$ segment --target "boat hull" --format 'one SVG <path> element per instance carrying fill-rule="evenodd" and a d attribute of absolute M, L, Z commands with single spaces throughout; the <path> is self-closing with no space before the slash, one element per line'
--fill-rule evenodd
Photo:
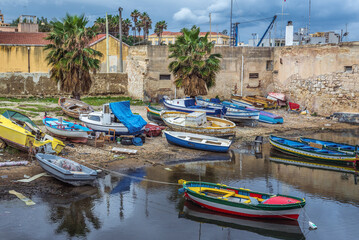
<path fill-rule="evenodd" d="M 30 132 L 23 128 L 15 124 L 10 120 L 0 115 L 0 137 L 6 144 L 19 150 L 27 152 L 31 150 L 37 152 L 53 152 L 60 153 L 65 146 L 62 142 L 47 135 L 43 133 L 42 134 L 41 140 L 36 140 L 34 135 Z"/>
<path fill-rule="evenodd" d="M 157 109 L 151 106 L 147 106 L 149 107 L 146 107 L 147 111 L 147 116 L 148 120 L 161 124 L 162 123 L 163 125 L 163 121 L 161 117 L 161 111 L 162 111 L 161 109 Z"/>
<path fill-rule="evenodd" d="M 89 105 L 81 101 L 73 99 L 71 99 L 60 97 L 58 101 L 58 104 L 61 108 L 64 113 L 69 116 L 75 118 L 79 119 L 80 114 L 87 114 L 94 111 L 92 107 Z"/>
<path fill-rule="evenodd" d="M 235 125 L 234 123 L 224 119 L 217 118 L 211 117 L 207 117 L 207 121 L 213 121 L 228 122 L 229 127 L 207 127 L 203 126 L 195 127 L 176 124 L 169 121 L 166 118 L 167 115 L 176 114 L 179 112 L 166 112 L 160 116 L 162 117 L 162 118 L 165 124 L 174 131 L 182 132 L 186 132 L 211 136 L 220 137 L 234 137 L 236 132 L 235 131 Z M 181 113 L 184 114 L 186 113 Z"/>
<path fill-rule="evenodd" d="M 89 129 L 90 127 L 93 131 L 102 132 L 108 133 L 109 129 L 113 129 L 116 131 L 116 135 L 129 135 L 129 132 L 127 128 L 123 125 L 124 126 L 119 125 L 117 126 L 103 125 L 99 125 L 87 122 L 86 122 L 83 120 L 82 120 Z"/>
<path fill-rule="evenodd" d="M 36 154 L 36 157 L 41 167 L 47 172 L 57 179 L 63 182 L 70 184 L 74 186 L 91 185 L 93 182 L 97 177 L 97 172 L 84 166 L 79 164 L 85 172 L 75 172 L 67 170 L 64 169 L 54 164 L 51 163 L 46 159 L 51 158 L 61 158 L 59 157 L 46 154 Z M 73 162 L 73 161 L 66 159 L 68 161 Z"/>
<path fill-rule="evenodd" d="M 207 116 L 215 116 L 220 117 L 222 114 L 222 110 L 220 109 L 201 108 L 192 108 L 180 106 L 173 104 L 170 103 L 165 100 L 163 100 L 163 103 L 166 108 L 170 110 L 183 112 L 187 113 L 198 112 L 202 112 L 206 113 Z"/>
<path fill-rule="evenodd" d="M 205 199 L 186 192 L 185 194 L 185 198 L 201 206 L 211 210 L 228 214 L 236 215 L 240 216 L 258 218 L 270 218 L 287 219 L 291 219 L 295 220 L 298 219 L 301 209 L 299 208 L 286 210 L 276 211 L 267 211 L 247 208 L 243 208 L 225 205 L 218 202 L 210 201 L 213 199 Z"/>
<path fill-rule="evenodd" d="M 334 164 L 347 165 L 354 166 L 359 164 L 359 158 L 358 158 L 354 155 L 344 155 L 346 154 L 341 155 L 335 154 L 337 155 L 325 154 L 318 153 L 311 151 L 307 151 L 284 144 L 274 140 L 270 136 L 270 144 L 276 149 L 284 153 L 286 153 L 291 155 L 303 157 L 311 159 L 319 160 L 325 162 Z"/>
<path fill-rule="evenodd" d="M 196 142 L 190 141 L 176 137 L 175 136 L 170 134 L 165 131 L 165 135 L 168 142 L 172 144 L 188 148 L 202 150 L 206 151 L 219 152 L 228 152 L 230 145 L 226 146 L 219 146 L 204 144 Z"/>
<path fill-rule="evenodd" d="M 88 132 L 84 131 L 76 131 L 70 132 L 72 131 L 64 131 L 50 127 L 45 125 L 45 127 L 51 134 L 52 135 L 56 136 L 56 137 L 70 140 L 71 142 L 82 143 L 86 143 L 88 139 Z"/>
<path fill-rule="evenodd" d="M 279 194 L 275 195 L 257 192 L 252 191 L 248 189 L 228 187 L 227 185 L 202 182 L 198 182 L 186 181 L 181 179 L 177 182 L 183 185 L 183 187 L 185 198 L 205 208 L 215 211 L 223 213 L 241 216 L 257 218 L 276 218 L 297 220 L 301 210 L 306 204 L 305 199 L 289 196 Z"/>

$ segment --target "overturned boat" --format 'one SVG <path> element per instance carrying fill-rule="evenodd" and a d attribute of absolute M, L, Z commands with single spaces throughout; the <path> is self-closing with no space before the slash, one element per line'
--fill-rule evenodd
<path fill-rule="evenodd" d="M 0 115 L 0 138 L 8 145 L 20 150 L 28 152 L 30 151 L 35 152 L 56 153 L 60 153 L 65 146 L 63 142 L 51 136 L 44 133 L 26 116 L 22 114 L 15 111 L 7 111 L 2 115 Z"/>
<path fill-rule="evenodd" d="M 147 123 L 140 115 L 133 114 L 130 108 L 130 101 L 121 101 L 123 102 L 108 103 L 103 105 L 103 110 L 100 112 L 94 112 L 87 114 L 80 114 L 80 120 L 85 123 L 87 127 L 95 131 L 104 132 L 108 132 L 110 128 L 116 130 L 116 135 L 134 135 L 141 134 L 144 130 L 144 128 Z"/>

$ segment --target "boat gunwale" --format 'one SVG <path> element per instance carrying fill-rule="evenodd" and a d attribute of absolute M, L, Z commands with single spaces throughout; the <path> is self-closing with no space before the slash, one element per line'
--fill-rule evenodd
<path fill-rule="evenodd" d="M 211 202 L 218 203 L 233 207 L 251 209 L 257 210 L 272 211 L 277 211 L 304 207 L 306 203 L 306 199 L 288 195 L 278 194 L 273 195 L 266 193 L 258 192 L 247 189 L 230 187 L 222 184 L 218 184 L 205 182 L 193 181 L 186 181 L 183 183 L 183 187 L 187 193 L 196 197 L 207 200 Z M 223 188 L 236 191 L 241 191 L 249 193 L 258 194 L 268 196 L 268 198 L 261 198 L 264 200 L 270 199 L 272 197 L 279 196 L 291 198 L 300 201 L 296 203 L 284 204 L 268 204 L 260 203 L 255 205 L 248 203 L 234 202 L 223 199 L 208 196 L 189 189 L 190 186 L 186 186 L 189 184 L 197 184 L 203 186 L 208 185 L 218 189 Z"/>

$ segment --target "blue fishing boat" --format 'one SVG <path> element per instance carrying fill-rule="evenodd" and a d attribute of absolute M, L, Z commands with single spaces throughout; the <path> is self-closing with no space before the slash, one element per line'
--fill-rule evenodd
<path fill-rule="evenodd" d="M 222 109 L 216 108 L 208 107 L 197 105 L 196 100 L 192 98 L 175 99 L 171 100 L 167 97 L 163 97 L 163 103 L 166 108 L 171 110 L 190 113 L 195 112 L 203 112 L 207 114 L 205 115 L 211 116 L 215 116 L 220 117 L 225 114 L 226 110 L 226 108 L 220 108 Z"/>
<path fill-rule="evenodd" d="M 164 131 L 167 141 L 171 144 L 178 145 L 183 147 L 201 150 L 216 152 L 228 152 L 230 145 L 231 147 L 232 141 L 230 140 L 207 136 L 198 134 L 194 134 L 185 132 L 180 132 Z"/>
<path fill-rule="evenodd" d="M 51 118 L 46 116 L 43 118 L 43 122 L 45 126 L 45 127 L 51 134 L 60 138 L 64 138 L 69 140 L 73 142 L 77 142 L 86 143 L 88 139 L 88 136 L 93 130 L 82 125 L 66 121 L 61 118 Z"/>
<path fill-rule="evenodd" d="M 281 116 L 265 111 L 260 111 L 259 114 L 259 122 L 262 122 L 272 124 L 281 124 L 283 123 L 283 119 Z M 238 104 L 236 103 L 238 102 L 232 100 L 232 102 L 222 101 L 223 105 L 227 107 L 227 106 L 232 107 L 243 108 L 243 106 Z M 245 109 L 249 111 L 258 112 L 258 109 L 252 107 L 246 106 Z"/>
<path fill-rule="evenodd" d="M 354 154 L 358 151 L 357 146 L 347 144 L 339 143 L 328 141 L 324 141 L 316 139 L 306 138 L 302 137 L 301 136 L 300 141 L 309 145 L 314 144 L 318 146 L 326 149 L 333 150 L 350 154 Z"/>
<path fill-rule="evenodd" d="M 227 110 L 224 116 L 224 118 L 237 123 L 254 126 L 258 124 L 259 116 L 260 112 L 256 110 L 249 110 L 244 107 L 236 106 L 233 104 L 228 104 L 228 102 L 226 102 L 226 104 L 220 102 L 219 99 L 215 99 L 207 100 L 201 98 L 197 98 L 196 101 L 197 101 L 197 105 L 219 109 L 221 109 L 226 108 Z"/>
<path fill-rule="evenodd" d="M 308 144 L 297 141 L 284 138 L 271 135 L 269 139 L 272 146 L 276 149 L 282 152 L 292 155 L 318 160 L 334 164 L 349 165 L 354 166 L 359 164 L 359 157 L 353 154 L 344 153 L 342 152 L 325 149 L 323 149 L 308 145 Z"/>

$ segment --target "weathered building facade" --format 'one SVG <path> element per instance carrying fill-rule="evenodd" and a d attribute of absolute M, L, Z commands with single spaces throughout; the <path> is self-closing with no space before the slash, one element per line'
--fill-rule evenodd
<path fill-rule="evenodd" d="M 216 86 L 210 89 L 207 97 L 218 97 L 228 100 L 233 93 L 247 95 L 259 94 L 264 95 L 271 91 L 285 93 L 289 100 L 307 108 L 311 113 L 316 112 L 321 115 L 329 115 L 336 111 L 359 111 L 359 42 L 351 42 L 331 45 L 311 45 L 269 48 L 261 47 L 215 47 L 214 52 L 222 54 L 221 69 L 217 76 Z M 102 74 L 93 79 L 94 84 L 91 91 L 92 95 L 124 94 L 138 99 L 158 101 L 163 95 L 182 97 L 184 91 L 175 88 L 173 75 L 169 72 L 168 67 L 170 60 L 167 46 L 135 46 L 124 50 L 125 59 L 124 64 L 125 73 Z M 48 78 L 48 66 L 44 64 L 45 54 L 40 46 L 0 46 L 0 96 L 45 95 L 57 95 L 61 94 L 58 89 Z M 100 36 L 92 47 L 102 52 L 105 51 L 106 42 Z M 117 47 L 111 47 L 113 51 L 114 56 L 119 53 Z M 101 73 L 106 66 L 102 58 Z"/>

